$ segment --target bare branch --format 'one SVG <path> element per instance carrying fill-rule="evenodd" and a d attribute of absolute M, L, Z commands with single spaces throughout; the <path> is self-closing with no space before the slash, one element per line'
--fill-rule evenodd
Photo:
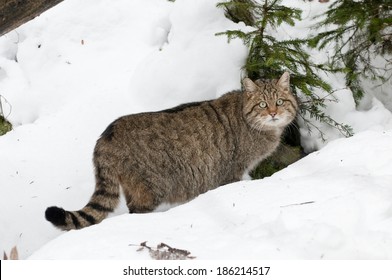
<path fill-rule="evenodd" d="M 23 24 L 29 21 L 52 7 L 63 1 L 64 0 L 38 0 L 30 1 L 10 0 L 5 1 L 0 1 L 0 36 L 1 36 L 9 32 Z"/>

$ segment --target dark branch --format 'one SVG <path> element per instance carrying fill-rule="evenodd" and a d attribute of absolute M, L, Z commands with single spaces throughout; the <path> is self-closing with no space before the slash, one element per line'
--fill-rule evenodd
<path fill-rule="evenodd" d="M 9 32 L 23 24 L 29 21 L 52 7 L 63 1 L 64 0 L 37 0 L 31 1 L 9 0 L 2 0 L 0 3 L 0 36 L 1 36 Z"/>

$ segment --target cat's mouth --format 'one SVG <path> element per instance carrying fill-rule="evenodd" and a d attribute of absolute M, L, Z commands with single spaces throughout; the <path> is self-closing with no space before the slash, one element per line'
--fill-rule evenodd
<path fill-rule="evenodd" d="M 267 121 L 268 124 L 269 122 L 269 125 L 276 126 L 280 126 L 278 127 L 286 125 L 286 121 L 285 117 L 279 116 L 281 117 L 275 117 L 277 116 L 272 117 L 272 115 Z"/>

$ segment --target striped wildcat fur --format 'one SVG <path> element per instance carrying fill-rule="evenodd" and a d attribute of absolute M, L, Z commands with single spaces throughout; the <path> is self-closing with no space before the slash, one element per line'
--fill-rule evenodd
<path fill-rule="evenodd" d="M 94 193 L 85 207 L 77 211 L 68 211 L 54 206 L 47 208 L 45 215 L 47 220 L 62 230 L 78 229 L 101 222 L 118 205 L 121 185 L 130 213 L 144 213 L 152 211 L 162 203 L 182 203 L 219 186 L 239 180 L 258 163 L 271 154 L 279 144 L 283 130 L 294 120 L 298 107 L 296 100 L 290 90 L 289 75 L 286 71 L 278 80 L 258 80 L 254 82 L 247 78 L 243 80 L 244 90 L 230 92 L 214 100 L 185 104 L 168 110 L 124 116 L 116 120 L 108 126 L 96 143 L 93 157 L 96 184 Z"/>

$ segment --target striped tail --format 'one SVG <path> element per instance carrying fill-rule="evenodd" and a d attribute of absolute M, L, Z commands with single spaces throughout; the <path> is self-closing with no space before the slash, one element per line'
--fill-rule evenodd
<path fill-rule="evenodd" d="M 111 173 L 109 168 L 103 168 L 95 164 L 96 168 L 95 170 L 96 186 L 95 191 L 87 205 L 79 211 L 67 211 L 56 206 L 48 207 L 45 212 L 45 218 L 55 226 L 63 230 L 80 229 L 101 222 L 111 212 L 115 209 L 118 204 L 120 195 L 120 186 L 117 178 L 112 175 L 116 173 Z"/>

